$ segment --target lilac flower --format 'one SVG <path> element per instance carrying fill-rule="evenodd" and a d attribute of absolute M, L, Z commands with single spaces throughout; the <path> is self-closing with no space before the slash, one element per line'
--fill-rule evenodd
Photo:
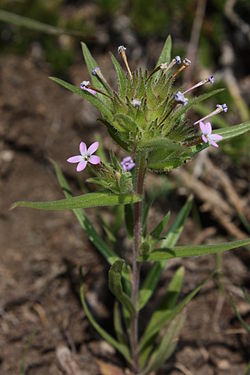
<path fill-rule="evenodd" d="M 66 160 L 70 163 L 78 163 L 76 171 L 79 172 L 83 171 L 86 167 L 88 162 L 95 165 L 100 163 L 100 157 L 92 154 L 98 149 L 100 143 L 96 142 L 95 142 L 90 145 L 88 149 L 87 148 L 86 144 L 83 142 L 81 142 L 79 147 L 80 151 L 80 155 L 72 156 Z"/>
<path fill-rule="evenodd" d="M 178 65 L 181 64 L 181 60 L 180 56 L 177 56 L 176 55 L 175 60 Z"/>
<path fill-rule="evenodd" d="M 212 74 L 208 79 L 208 80 L 212 85 L 214 82 L 214 77 Z"/>
<path fill-rule="evenodd" d="M 98 76 L 99 73 L 100 75 L 100 68 L 98 67 L 94 67 L 96 68 L 92 69 L 92 72 L 91 72 L 93 76 Z"/>
<path fill-rule="evenodd" d="M 228 108 L 226 104 L 225 103 L 221 105 L 219 104 L 218 104 L 215 106 L 219 109 L 221 109 L 221 111 L 227 112 L 228 110 Z"/>
<path fill-rule="evenodd" d="M 212 127 L 210 122 L 204 123 L 201 121 L 199 125 L 202 132 L 202 140 L 206 143 L 208 143 L 216 148 L 219 147 L 217 143 L 216 142 L 220 141 L 224 138 L 221 135 L 217 134 L 212 134 Z"/>
<path fill-rule="evenodd" d="M 96 95 L 96 91 L 92 89 L 90 89 L 92 88 L 88 86 L 90 86 L 90 82 L 88 81 L 82 81 L 80 85 L 80 88 L 85 91 L 89 92 L 91 94 Z"/>
<path fill-rule="evenodd" d="M 184 97 L 184 94 L 180 91 L 178 91 L 174 96 L 175 101 L 182 104 L 184 106 L 188 103 L 188 99 Z"/>
<path fill-rule="evenodd" d="M 133 160 L 130 156 L 128 156 L 124 158 L 123 159 L 121 163 L 121 164 L 123 171 L 128 171 L 132 170 L 135 166 L 135 164 Z"/>

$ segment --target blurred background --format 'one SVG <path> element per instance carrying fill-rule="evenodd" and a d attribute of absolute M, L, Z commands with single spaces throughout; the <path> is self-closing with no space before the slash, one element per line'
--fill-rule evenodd
<path fill-rule="evenodd" d="M 113 300 L 106 284 L 107 266 L 88 241 L 71 212 L 50 213 L 19 209 L 10 212 L 9 207 L 15 200 L 49 200 L 62 198 L 49 158 L 54 159 L 62 168 L 76 194 L 93 189 L 91 185 L 85 183 L 86 175 L 77 176 L 74 169 L 65 160 L 75 153 L 81 140 L 91 143 L 98 136 L 105 150 L 120 152 L 109 138 L 103 126 L 97 120 L 98 112 L 87 103 L 49 80 L 49 76 L 56 76 L 78 85 L 89 77 L 81 52 L 80 40 L 85 42 L 111 85 L 116 88 L 115 76 L 108 51 L 117 55 L 117 46 L 125 44 L 132 71 L 138 67 L 153 69 L 167 36 L 171 33 L 173 44 L 173 56 L 188 57 L 193 63 L 179 82 L 186 88 L 213 73 L 215 80 L 215 88 L 225 87 L 224 93 L 197 107 L 191 115 L 196 119 L 210 112 L 217 103 L 227 103 L 228 113 L 215 117 L 212 122 L 214 127 L 232 126 L 249 120 L 250 86 L 250 2 L 246 0 L 154 0 L 98 0 L 94 1 L 48 0 L 0 0 L 0 164 L 1 209 L 0 218 L 0 374 L 60 374 L 67 373 L 56 353 L 61 344 L 70 348 L 73 360 L 77 360 L 83 375 L 104 373 L 99 360 L 117 367 L 124 367 L 122 359 L 90 328 L 80 305 L 78 295 L 78 265 L 82 268 L 87 291 L 87 299 L 99 322 L 112 332 L 111 315 Z M 248 237 L 250 230 L 249 190 L 250 174 L 250 133 L 219 145 L 219 150 L 209 149 L 201 154 L 191 163 L 167 175 L 149 175 L 146 183 L 147 199 L 156 201 L 150 212 L 150 222 L 158 221 L 170 209 L 174 218 L 190 193 L 194 196 L 193 210 L 186 223 L 180 243 L 212 243 Z M 241 287 L 249 288 L 249 250 L 243 249 L 220 257 L 207 257 L 185 261 L 186 281 L 183 293 L 187 293 L 210 272 L 217 268 L 220 276 L 208 285 L 189 306 L 186 322 L 177 351 L 161 374 L 244 374 L 249 358 L 249 337 L 235 315 L 230 295 L 234 296 L 239 311 L 246 321 L 250 319 L 250 306 L 243 297 Z M 95 218 L 95 211 L 88 210 L 99 232 L 110 242 L 110 246 L 120 246 L 129 251 L 130 244 L 122 227 L 113 239 L 111 230 L 116 212 L 104 211 Z M 170 263 L 160 283 L 160 294 L 181 260 Z M 142 331 L 147 318 L 140 323 Z"/>

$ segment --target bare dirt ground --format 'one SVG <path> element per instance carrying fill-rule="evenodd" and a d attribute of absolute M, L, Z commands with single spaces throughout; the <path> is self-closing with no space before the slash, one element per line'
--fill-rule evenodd
<path fill-rule="evenodd" d="M 97 320 L 108 330 L 112 331 L 111 315 L 113 300 L 106 283 L 108 267 L 89 242 L 71 212 L 49 213 L 26 209 L 9 210 L 10 205 L 17 200 L 49 200 L 61 198 L 61 193 L 47 157 L 55 159 L 63 168 L 73 188 L 77 192 L 77 179 L 74 169 L 64 161 L 75 152 L 80 140 L 91 142 L 100 125 L 95 121 L 97 114 L 88 104 L 57 86 L 47 78 L 51 74 L 45 65 L 41 66 L 28 58 L 9 57 L 2 58 L 0 76 L 0 161 L 1 212 L 0 217 L 0 374 L 13 375 L 22 373 L 36 375 L 79 374 L 75 371 L 63 372 L 60 348 L 69 348 L 73 360 L 81 370 L 80 374 L 105 374 L 103 363 L 118 366 L 106 369 L 106 374 L 122 374 L 117 367 L 124 370 L 124 362 L 91 328 L 84 314 L 78 295 L 79 284 L 77 267 L 81 266 L 84 278 L 87 300 Z M 241 297 L 240 286 L 249 286 L 248 268 L 250 263 L 250 257 L 246 250 L 228 253 L 223 256 L 223 273 L 224 293 L 220 293 L 215 281 L 209 282 L 187 309 L 187 318 L 176 352 L 160 374 L 233 375 L 242 375 L 249 359 L 249 338 L 235 317 L 229 298 L 229 291 L 233 293 L 243 317 L 250 321 L 250 307 Z M 184 294 L 191 290 L 215 268 L 215 258 L 211 256 L 187 261 L 170 262 L 160 284 L 160 293 L 164 290 L 166 283 L 178 265 L 184 264 L 186 268 Z M 203 214 L 209 217 L 206 227 L 217 227 L 216 232 L 211 232 L 210 240 L 222 240 L 228 237 L 224 227 L 209 214 Z M 199 231 L 191 217 L 181 238 L 182 243 L 198 240 Z M 71 79 L 78 83 L 88 75 L 83 64 L 74 66 L 71 70 Z M 173 216 L 184 199 L 175 193 L 178 204 L 172 205 Z M 101 131 L 105 146 L 111 147 L 105 136 L 105 131 Z M 242 178 L 249 184 L 245 171 Z M 172 206 L 165 202 L 166 210 Z M 142 330 L 146 320 L 142 320 Z"/>

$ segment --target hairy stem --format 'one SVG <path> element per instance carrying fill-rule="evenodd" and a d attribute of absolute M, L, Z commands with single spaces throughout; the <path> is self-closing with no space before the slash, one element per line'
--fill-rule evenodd
<path fill-rule="evenodd" d="M 132 283 L 131 298 L 134 305 L 136 309 L 136 313 L 131 317 L 130 336 L 130 340 L 133 362 L 133 369 L 135 374 L 139 374 L 139 364 L 138 341 L 138 322 L 139 318 L 138 303 L 138 298 L 140 275 L 140 265 L 137 261 L 139 254 L 140 244 L 141 240 L 142 226 L 142 201 L 134 204 L 134 244 L 133 249 L 132 272 Z M 136 161 L 136 174 L 135 189 L 137 194 L 143 196 L 143 189 L 145 173 L 145 153 L 137 155 Z"/>

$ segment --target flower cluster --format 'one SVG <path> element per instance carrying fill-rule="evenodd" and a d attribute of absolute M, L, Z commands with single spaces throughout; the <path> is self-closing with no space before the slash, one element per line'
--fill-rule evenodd
<path fill-rule="evenodd" d="M 112 55 L 112 59 L 118 78 L 119 92 L 115 92 L 110 86 L 98 66 L 91 66 L 93 60 L 89 59 L 90 53 L 87 48 L 83 50 L 88 67 L 93 79 L 91 84 L 87 79 L 80 84 L 81 91 L 87 94 L 86 98 L 99 109 L 102 114 L 102 120 L 113 139 L 130 155 L 134 152 L 143 152 L 147 155 L 148 167 L 153 170 L 170 170 L 184 163 L 207 145 L 218 147 L 217 143 L 223 138 L 218 134 L 212 134 L 212 127 L 210 122 L 204 121 L 221 112 L 227 112 L 227 104 L 218 104 L 215 110 L 206 116 L 192 123 L 188 116 L 188 110 L 194 105 L 221 91 L 217 90 L 193 98 L 189 97 L 190 92 L 207 84 L 213 85 L 215 79 L 212 75 L 198 82 L 185 90 L 176 90 L 174 85 L 180 74 L 190 66 L 191 62 L 187 57 L 182 60 L 179 55 L 169 61 L 166 54 L 161 55 L 159 60 L 152 72 L 139 70 L 131 71 L 126 54 L 126 47 L 119 45 L 118 50 L 127 72 L 127 76 L 116 58 Z M 85 144 L 81 141 L 80 150 L 81 154 L 67 159 L 71 163 L 78 163 L 77 172 L 85 169 L 87 162 L 97 165 L 100 161 L 99 157 L 92 155 L 95 143 L 87 150 Z M 130 171 L 136 165 L 130 156 L 128 156 L 121 161 L 122 171 Z M 96 97 L 92 101 L 91 96 Z"/>

